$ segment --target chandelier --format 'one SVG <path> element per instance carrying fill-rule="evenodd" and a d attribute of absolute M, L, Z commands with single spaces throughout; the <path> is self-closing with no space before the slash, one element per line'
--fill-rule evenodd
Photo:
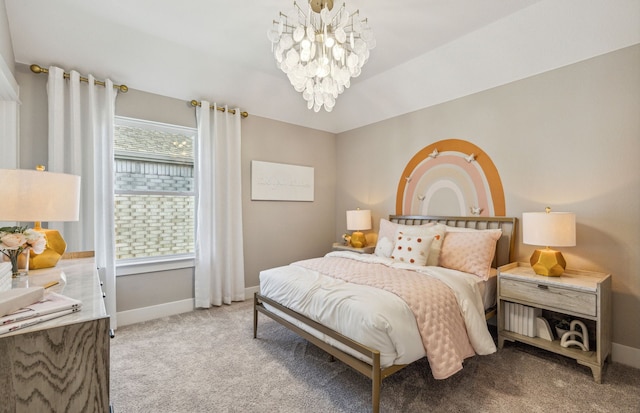
<path fill-rule="evenodd" d="M 345 2 L 337 11 L 333 11 L 333 0 L 309 0 L 305 11 L 295 0 L 292 11 L 286 13 L 280 12 L 278 20 L 273 21 L 273 27 L 268 32 L 268 38 L 272 44 L 272 48 L 278 67 L 284 72 L 297 92 L 301 92 L 303 97 L 307 102 L 307 107 L 317 112 L 323 107 L 328 113 L 334 109 L 336 97 L 350 86 L 350 78 L 359 76 L 362 68 L 369 57 L 369 50 L 375 48 L 375 39 L 366 19 L 361 18 L 358 10 L 352 13 L 346 10 Z"/>

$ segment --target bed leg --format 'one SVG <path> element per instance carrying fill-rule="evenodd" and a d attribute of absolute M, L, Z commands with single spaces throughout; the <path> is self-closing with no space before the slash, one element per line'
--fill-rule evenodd
<path fill-rule="evenodd" d="M 254 302 L 253 311 L 254 315 L 253 326 L 253 339 L 257 338 L 258 313 L 257 308 L 258 302 L 257 293 L 254 293 Z"/>
<path fill-rule="evenodd" d="M 372 409 L 373 413 L 379 413 L 380 409 L 380 402 L 381 380 L 380 355 L 378 352 L 376 355 L 375 353 L 373 359 L 372 374 Z"/>

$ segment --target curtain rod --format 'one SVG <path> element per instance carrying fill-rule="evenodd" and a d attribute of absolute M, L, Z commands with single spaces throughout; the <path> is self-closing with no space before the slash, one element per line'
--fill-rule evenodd
<path fill-rule="evenodd" d="M 43 73 L 45 74 L 49 72 L 49 70 L 40 66 L 36 64 L 32 64 L 30 67 L 31 71 L 36 74 Z M 115 85 L 114 83 L 113 87 L 119 89 L 120 92 L 125 93 L 128 91 L 128 87 L 125 85 Z M 95 80 L 94 83 L 101 86 L 106 86 L 104 81 Z M 87 77 L 80 76 L 80 81 L 85 82 L 89 82 Z M 70 78 L 70 74 L 65 71 L 63 76 L 66 80 Z"/>
<path fill-rule="evenodd" d="M 196 106 L 201 107 L 202 103 L 196 100 L 191 100 L 190 102 L 191 106 L 196 107 Z M 244 118 L 245 118 L 249 116 L 248 112 L 244 111 L 243 111 L 239 114 Z M 217 107 L 217 110 L 224 112 L 226 111 L 225 107 Z M 235 109 L 229 109 L 228 111 L 232 114 L 236 113 Z M 211 106 L 210 109 L 214 110 L 214 106 Z"/>

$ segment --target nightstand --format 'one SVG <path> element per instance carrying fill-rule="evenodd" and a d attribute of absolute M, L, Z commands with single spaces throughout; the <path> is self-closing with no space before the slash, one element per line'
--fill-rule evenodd
<path fill-rule="evenodd" d="M 375 250 L 375 245 L 371 246 L 367 246 L 363 248 L 356 248 L 349 245 L 346 245 L 342 243 L 336 242 L 337 243 L 333 243 L 332 249 L 335 251 L 349 251 L 368 254 L 372 254 Z"/>
<path fill-rule="evenodd" d="M 498 348 L 503 348 L 505 340 L 522 342 L 534 346 L 571 358 L 591 369 L 595 381 L 601 383 L 603 365 L 611 351 L 612 318 L 611 305 L 611 274 L 567 269 L 560 277 L 537 276 L 527 263 L 512 263 L 498 268 Z M 569 316 L 573 319 L 583 320 L 596 327 L 594 331 L 589 330 L 589 336 L 596 346 L 588 351 L 573 347 L 561 347 L 559 339 L 549 341 L 541 338 L 522 335 L 505 329 L 505 302 L 515 303 L 543 310 L 543 315 L 549 311 Z"/>

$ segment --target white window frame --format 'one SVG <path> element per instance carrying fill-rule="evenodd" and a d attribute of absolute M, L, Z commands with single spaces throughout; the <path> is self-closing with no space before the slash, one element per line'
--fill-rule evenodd
<path fill-rule="evenodd" d="M 122 259 L 116 259 L 116 276 L 122 276 L 146 273 L 189 268 L 195 267 L 195 252 L 191 253 L 150 257 L 145 257 Z M 163 132 L 179 134 L 190 134 L 197 135 L 197 129 L 195 128 L 150 121 L 120 116 L 115 116 L 115 124 L 118 125 L 154 129 Z M 197 194 L 194 181 L 194 186 L 193 191 L 188 192 L 178 191 L 171 192 L 167 191 L 152 191 L 118 190 L 114 189 L 114 195 L 160 195 L 193 196 L 195 201 Z M 162 156 L 157 158 L 162 161 Z M 195 224 L 194 226 L 194 237 L 195 235 Z M 197 144 L 194 140 L 193 145 Z"/>

